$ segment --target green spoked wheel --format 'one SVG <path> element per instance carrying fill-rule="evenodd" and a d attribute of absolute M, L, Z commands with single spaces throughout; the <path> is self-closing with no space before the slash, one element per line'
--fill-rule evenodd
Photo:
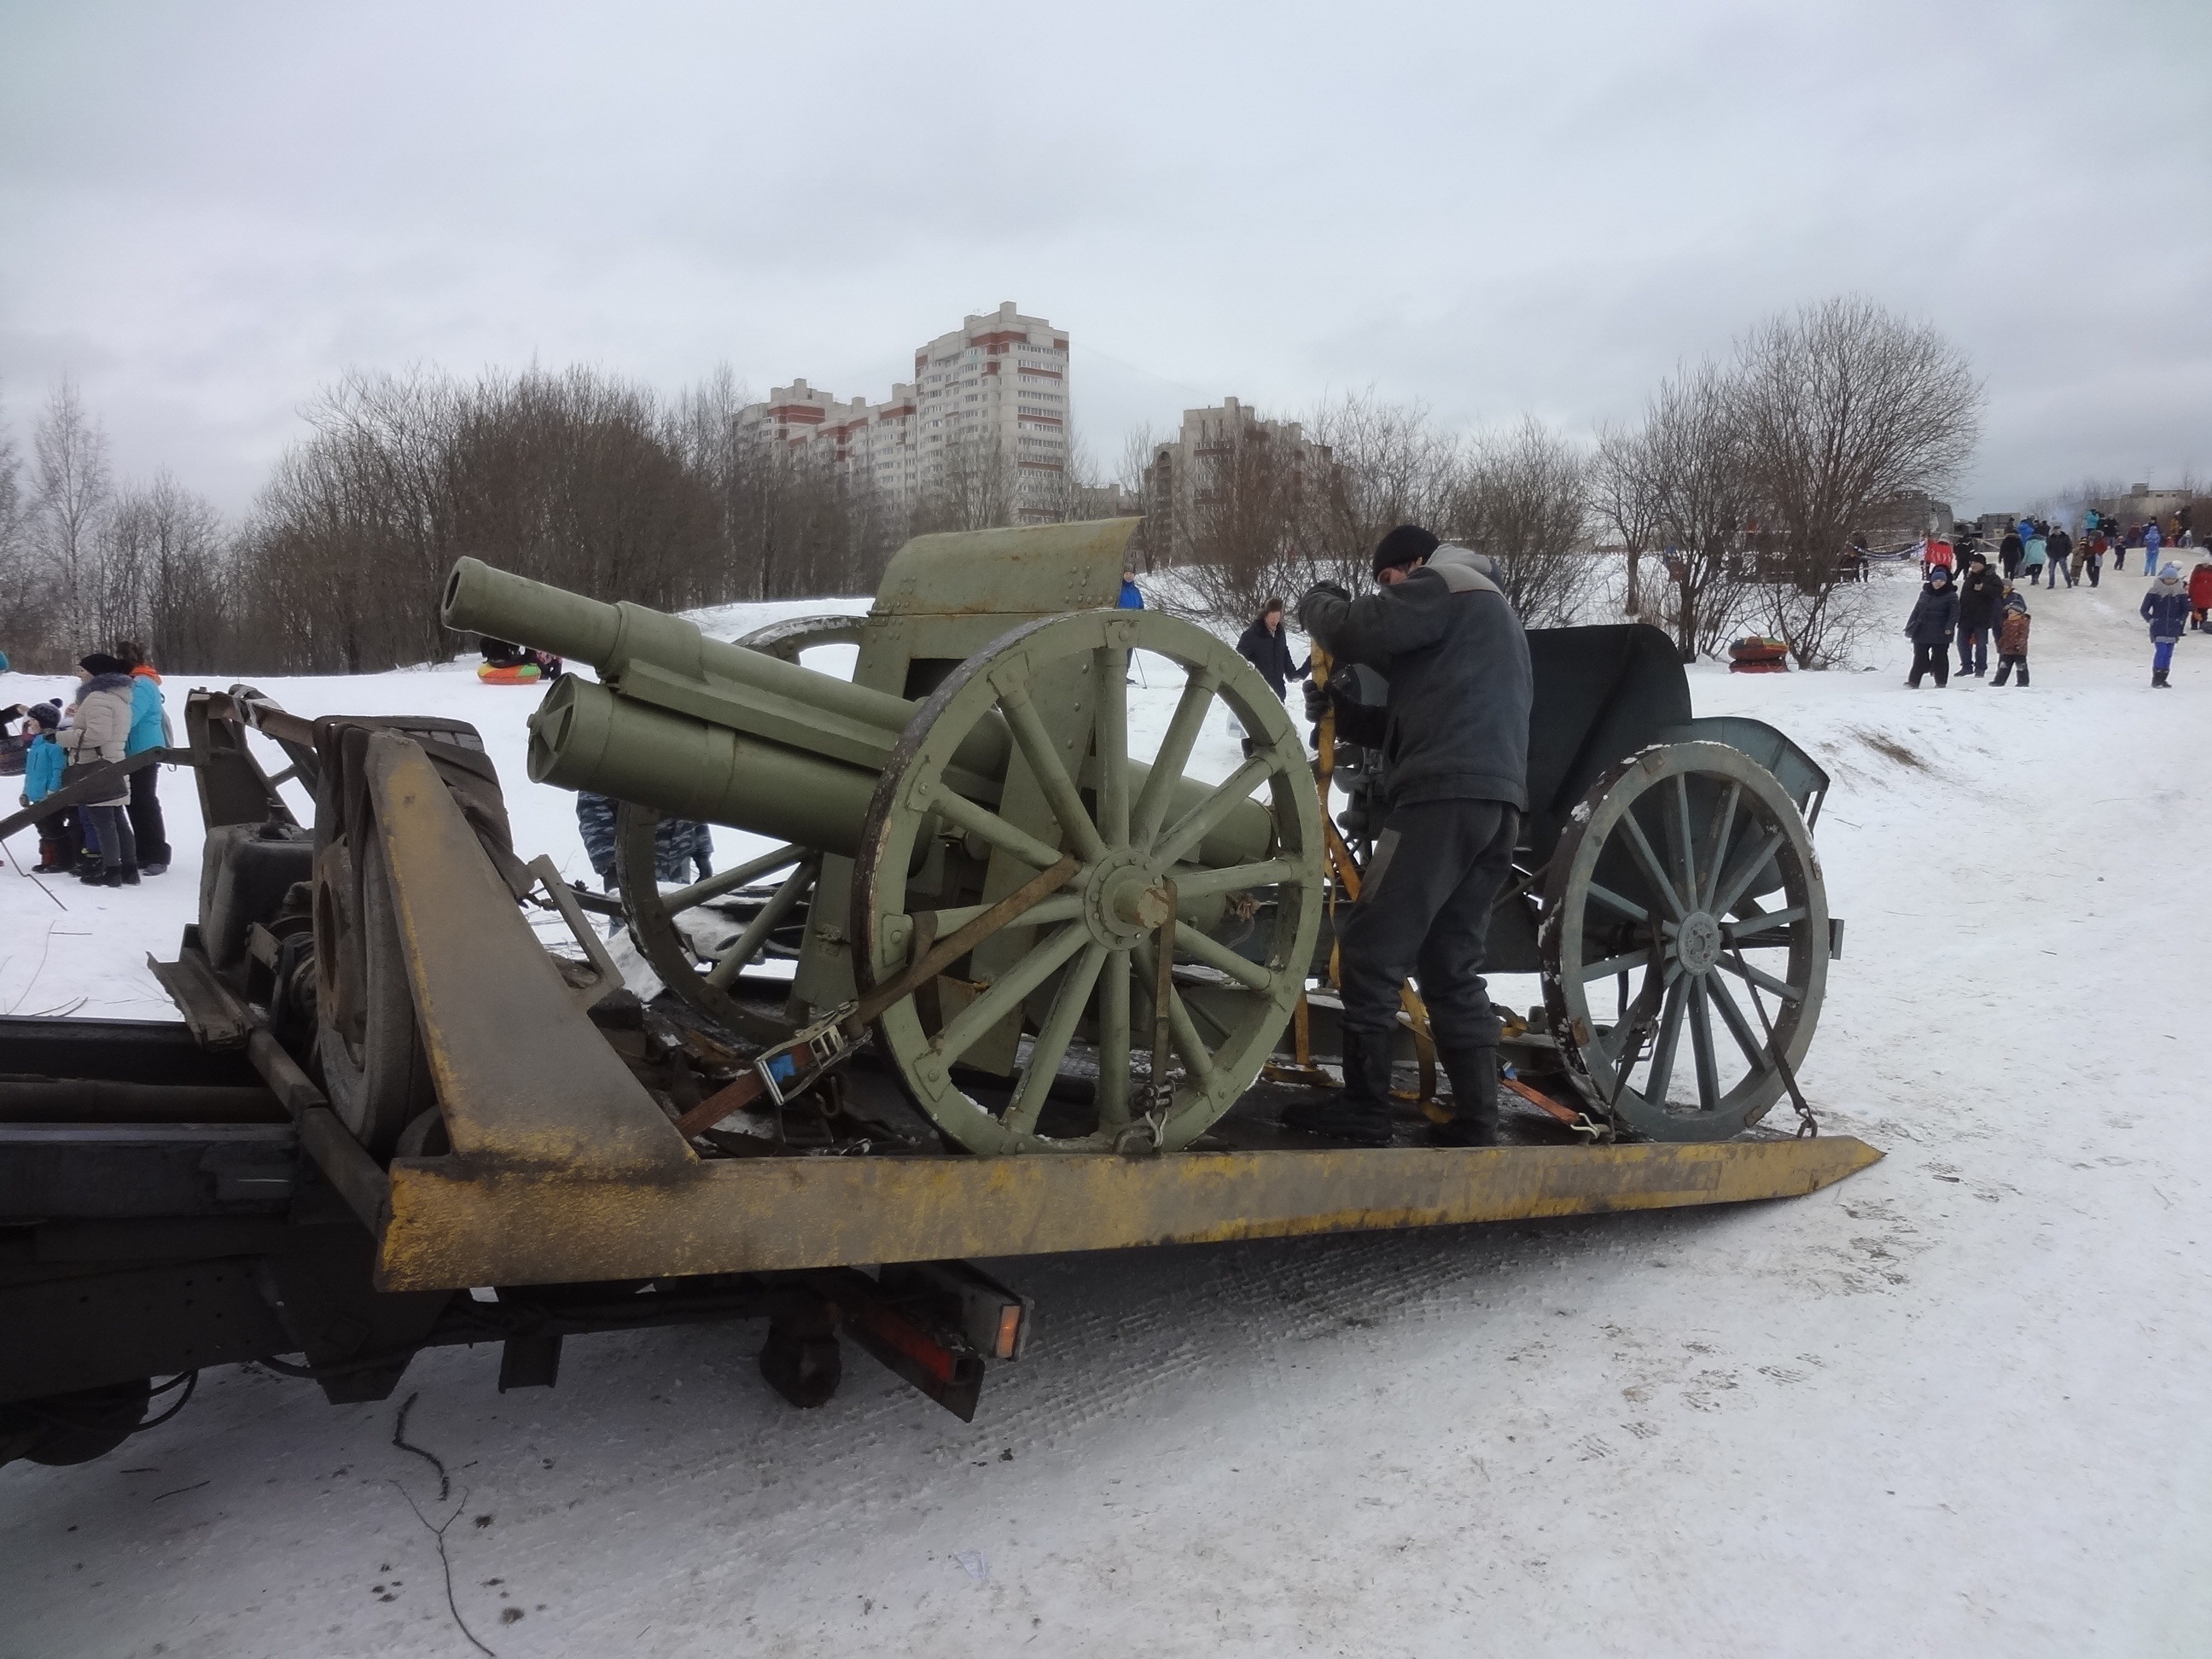
<path fill-rule="evenodd" d="M 1823 998 L 1831 939 L 1824 883 L 1808 826 L 1781 783 L 1745 753 L 1720 743 L 1692 742 L 1651 748 L 1607 772 L 1578 805 L 1551 860 L 1540 930 L 1544 987 L 1552 1031 L 1570 1074 L 1595 1106 L 1608 1105 L 1620 1127 L 1658 1141 L 1725 1139 L 1761 1120 L 1786 1087 L 1777 1050 L 1794 1073 L 1810 1045 Z"/>
<path fill-rule="evenodd" d="M 1283 705 L 1251 666 L 1204 629 L 1155 613 L 1097 611 L 1041 620 L 1013 629 L 955 669 L 916 713 L 880 778 L 863 830 L 852 893 L 855 975 L 863 994 L 1066 854 L 1077 861 L 1073 878 L 933 982 L 893 1004 L 876 1023 L 874 1042 L 917 1105 L 954 1141 L 976 1153 L 1187 1146 L 1230 1109 L 1271 1053 L 1302 992 L 1322 908 L 1322 819 L 1308 760 Z M 1133 649 L 1176 663 L 1187 683 L 1149 767 L 1131 758 L 1127 683 Z M 972 799 L 947 783 L 946 767 L 963 739 L 987 720 L 1004 721 L 1012 754 L 997 799 Z M 1218 784 L 1187 775 L 1193 750 L 1218 700 L 1253 738 L 1254 754 Z M 1158 957 L 1173 904 L 1171 973 L 1213 992 L 1199 1010 L 1170 982 L 1166 1000 L 1172 1054 L 1164 1076 L 1150 1076 Z M 1096 1053 L 1096 1094 L 1071 1122 L 1056 1106 L 1052 1134 L 1038 1128 L 1054 1080 L 1079 1041 Z M 1011 1077 L 1006 1099 L 986 1105 L 963 1090 L 953 1067 L 996 1047 Z M 1231 909 L 1259 920 L 1235 948 L 1213 936 Z M 1025 1055 L 1009 1036 L 1030 1032 Z"/>

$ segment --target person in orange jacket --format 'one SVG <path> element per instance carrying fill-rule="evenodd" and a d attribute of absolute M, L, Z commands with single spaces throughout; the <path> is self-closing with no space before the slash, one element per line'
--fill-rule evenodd
<path fill-rule="evenodd" d="M 2212 560 L 2201 561 L 2190 575 L 2188 587 L 2191 612 L 2190 627 L 2196 631 L 2212 631 Z"/>

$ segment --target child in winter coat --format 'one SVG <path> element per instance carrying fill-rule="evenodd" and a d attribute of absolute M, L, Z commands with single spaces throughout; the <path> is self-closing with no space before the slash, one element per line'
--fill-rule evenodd
<path fill-rule="evenodd" d="M 2197 631 L 2212 631 L 2212 621 L 2208 621 L 2208 613 L 2212 613 L 2212 561 L 2202 561 L 2191 572 L 2189 580 L 2189 593 L 2191 610 L 2191 627 Z"/>
<path fill-rule="evenodd" d="M 21 804 L 26 807 L 36 805 L 60 787 L 67 758 L 54 736 L 61 717 L 58 700 L 29 707 L 24 712 L 30 739 L 25 750 Z M 83 849 L 75 811 L 60 812 L 40 821 L 40 860 L 35 868 L 39 873 L 65 873 L 72 868 Z"/>
<path fill-rule="evenodd" d="M 2139 613 L 2148 622 L 2154 648 L 2152 686 L 2160 689 L 2170 689 L 2168 676 L 2174 646 L 2186 629 L 2191 602 L 2189 591 L 2177 563 L 2168 561 L 2154 579 L 2142 602 Z"/>
<path fill-rule="evenodd" d="M 2027 647 L 2031 620 L 2024 597 L 2008 588 L 1998 629 L 1999 666 L 1992 684 L 2005 685 L 2016 668 L 2019 685 L 2025 689 L 2029 684 Z"/>
<path fill-rule="evenodd" d="M 1918 690 L 1923 675 L 1933 672 L 1939 689 L 1948 686 L 1948 653 L 1958 628 L 1959 600 L 1951 586 L 1949 565 L 1933 565 L 1904 630 L 1914 646 L 1914 657 L 1907 684 L 1911 689 Z"/>

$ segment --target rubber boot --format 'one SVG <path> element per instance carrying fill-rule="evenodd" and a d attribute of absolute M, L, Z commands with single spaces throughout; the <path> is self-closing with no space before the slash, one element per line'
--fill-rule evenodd
<path fill-rule="evenodd" d="M 1439 1057 L 1452 1088 L 1455 1114 L 1449 1121 L 1431 1126 L 1426 1136 L 1432 1144 L 1450 1146 L 1488 1146 L 1498 1144 L 1499 1120 L 1498 1092 L 1499 1079 L 1497 1049 L 1492 1047 L 1440 1049 Z"/>
<path fill-rule="evenodd" d="M 1347 1030 L 1340 1035 L 1345 1085 L 1340 1091 L 1317 1101 L 1296 1103 L 1284 1108 L 1281 1121 L 1284 1127 L 1366 1147 L 1389 1146 L 1392 1137 L 1389 1040 Z"/>
<path fill-rule="evenodd" d="M 2168 689 L 2167 671 L 2161 669 L 2154 669 L 2152 678 L 2152 687 L 2159 689 Z"/>

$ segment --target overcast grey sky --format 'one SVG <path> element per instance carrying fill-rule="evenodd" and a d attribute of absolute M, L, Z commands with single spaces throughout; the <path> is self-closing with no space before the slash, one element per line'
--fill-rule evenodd
<path fill-rule="evenodd" d="M 1414 4 L 772 5 L 130 5 L 0 0 L 0 395 L 19 434 L 58 375 L 75 376 L 130 475 L 167 465 L 231 510 L 243 509 L 315 390 L 347 368 L 592 363 L 673 390 L 726 360 L 756 392 L 800 374 L 842 396 L 884 396 L 921 341 L 1009 297 L 1071 331 L 1076 424 L 1109 466 L 1128 428 L 1227 394 L 1291 413 L 1332 391 L 1368 386 L 1469 428 L 1533 410 L 1578 429 L 1634 415 L 1654 380 L 1775 309 L 1852 290 L 1936 324 L 1967 349 L 1989 386 L 1987 434 L 1960 507 L 2012 506 L 2082 475 L 2212 476 L 2212 0 L 1811 0 Z"/>

